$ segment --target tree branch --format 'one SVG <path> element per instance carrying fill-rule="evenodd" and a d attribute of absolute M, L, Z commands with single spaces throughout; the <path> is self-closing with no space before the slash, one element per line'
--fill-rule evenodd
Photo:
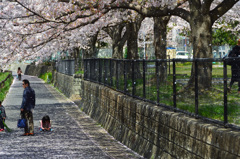
<path fill-rule="evenodd" d="M 208 14 L 210 10 L 211 5 L 214 0 L 204 0 L 202 3 L 202 8 L 203 14 Z"/>
<path fill-rule="evenodd" d="M 223 15 L 230 9 L 238 2 L 240 1 L 238 0 L 223 0 L 225 1 L 221 1 L 223 2 L 221 3 L 214 9 L 210 12 L 211 17 L 212 21 L 213 24 L 217 19 Z"/>
<path fill-rule="evenodd" d="M 35 12 L 28 8 L 17 0 L 15 0 L 17 3 L 27 10 L 35 15 L 36 15 L 41 18 L 47 21 L 51 21 L 47 19 L 41 15 Z"/>
<path fill-rule="evenodd" d="M 178 16 L 187 21 L 188 22 L 190 22 L 190 12 L 182 8 L 177 8 L 171 11 L 169 11 L 170 15 L 173 15 Z"/>

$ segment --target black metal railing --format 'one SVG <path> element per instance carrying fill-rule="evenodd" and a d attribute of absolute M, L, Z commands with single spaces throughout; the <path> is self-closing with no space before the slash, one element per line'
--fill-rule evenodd
<path fill-rule="evenodd" d="M 72 76 L 75 72 L 75 61 L 73 60 L 60 60 L 62 61 L 58 61 L 56 64 L 56 68 L 57 72 L 58 72 L 68 75 Z"/>
<path fill-rule="evenodd" d="M 198 59 L 171 59 L 149 60 L 129 60 L 107 59 L 84 59 L 84 79 L 104 85 L 112 88 L 127 95 L 165 107 L 172 110 L 182 112 L 192 116 L 223 125 L 226 127 L 233 127 L 239 129 L 239 127 L 228 122 L 228 99 L 227 82 L 231 75 L 231 71 L 228 71 L 227 62 L 230 61 L 240 61 L 240 58 L 213 59 L 209 58 L 200 58 Z M 211 112 L 216 106 L 220 110 L 219 117 L 221 119 L 212 119 L 203 115 L 207 110 L 202 110 L 206 108 L 210 110 L 210 115 L 215 112 Z M 201 80 L 208 79 L 212 81 L 210 85 L 214 85 L 214 88 L 210 87 L 210 89 L 202 91 L 204 82 Z M 216 99 L 216 101 L 207 101 L 212 99 L 207 95 L 215 92 L 217 92 L 222 98 L 222 100 Z M 215 76 L 207 77 L 207 76 L 209 70 Z M 224 113 L 220 114 L 222 110 Z M 219 97 L 215 95 L 217 99 Z M 193 93 L 188 93 L 188 91 Z M 205 105 L 210 105 L 206 107 Z"/>

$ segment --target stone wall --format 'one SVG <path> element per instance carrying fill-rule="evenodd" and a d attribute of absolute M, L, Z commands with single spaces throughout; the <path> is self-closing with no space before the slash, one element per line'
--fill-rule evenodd
<path fill-rule="evenodd" d="M 81 80 L 81 76 L 75 76 L 77 75 L 71 76 L 70 76 L 60 73 L 54 71 L 52 77 L 53 77 L 53 81 L 54 87 L 58 88 L 63 94 L 69 98 L 74 101 L 77 101 L 81 99 L 79 93 L 80 95 L 81 86 L 80 84 Z"/>
<path fill-rule="evenodd" d="M 240 132 L 230 129 L 226 129 L 220 126 L 204 122 L 198 119 L 192 118 L 180 113 L 174 112 L 152 104 L 132 98 L 102 85 L 83 80 L 79 77 L 60 74 L 62 73 L 53 72 L 54 85 L 68 97 L 72 98 L 73 100 L 76 93 L 76 102 L 82 110 L 98 122 L 115 138 L 133 150 L 144 156 L 146 158 L 159 158 L 163 159 L 168 158 L 197 159 L 203 158 L 222 159 L 235 159 L 240 158 Z"/>
<path fill-rule="evenodd" d="M 52 72 L 52 81 L 54 85 L 54 87 L 58 88 L 59 92 L 60 91 L 66 96 L 71 99 L 75 101 L 77 101 L 81 99 L 79 95 L 80 91 L 80 86 L 81 76 L 79 75 L 70 76 L 63 74 L 55 72 L 53 66 L 37 65 L 26 65 L 25 69 L 24 74 L 29 75 L 40 77 L 41 74 L 44 74 L 48 72 Z"/>
<path fill-rule="evenodd" d="M 14 72 L 17 72 L 18 67 L 20 67 L 23 73 L 23 74 L 35 76 L 40 77 L 40 75 L 45 73 L 48 72 L 52 72 L 54 68 L 53 67 L 53 66 L 40 65 L 36 65 L 30 64 L 32 65 L 21 63 L 15 63 L 17 64 L 12 64 L 10 68 L 7 69 L 10 70 Z"/>
<path fill-rule="evenodd" d="M 45 73 L 48 72 L 52 72 L 53 70 L 53 66 L 37 65 L 38 66 L 34 65 L 27 65 L 25 70 L 24 73 L 24 74 L 29 75 L 40 77 L 40 75 Z"/>
<path fill-rule="evenodd" d="M 197 119 L 189 117 L 181 113 L 173 112 L 152 104 L 135 99 L 98 84 L 82 80 L 81 83 L 81 94 L 82 100 L 80 106 L 84 112 L 85 112 L 100 123 L 110 134 L 125 145 L 147 158 L 159 158 L 163 159 L 168 158 L 197 159 L 203 158 L 228 159 L 235 159 L 240 158 L 240 132 L 207 123 Z"/>

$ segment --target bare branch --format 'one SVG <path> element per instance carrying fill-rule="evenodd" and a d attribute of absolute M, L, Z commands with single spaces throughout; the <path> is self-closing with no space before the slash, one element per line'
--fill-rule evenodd
<path fill-rule="evenodd" d="M 214 9 L 210 12 L 212 20 L 212 23 L 214 23 L 217 19 L 223 15 L 230 9 L 238 2 L 240 1 L 238 0 L 223 0 L 225 1 L 221 1 L 223 2 L 221 3 Z"/>
<path fill-rule="evenodd" d="M 211 5 L 214 0 L 204 0 L 202 4 L 203 15 L 204 14 L 208 14 L 210 10 Z"/>

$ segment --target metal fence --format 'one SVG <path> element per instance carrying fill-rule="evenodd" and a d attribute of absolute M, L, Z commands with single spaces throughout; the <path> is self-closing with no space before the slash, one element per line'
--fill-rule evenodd
<path fill-rule="evenodd" d="M 56 68 L 57 72 L 58 72 L 68 75 L 72 76 L 75 72 L 75 61 L 73 60 L 60 60 L 62 61 L 58 61 L 56 64 Z"/>
<path fill-rule="evenodd" d="M 207 59 L 179 59 L 157 60 L 128 60 L 106 59 L 84 59 L 84 79 L 104 85 L 112 88 L 127 95 L 165 107 L 172 110 L 182 112 L 191 116 L 223 125 L 226 127 L 231 127 L 239 129 L 238 125 L 236 123 L 240 122 L 240 118 L 238 122 L 238 114 L 240 117 L 240 108 L 235 100 L 231 100 L 239 94 L 230 93 L 231 99 L 228 102 L 228 90 L 227 83 L 231 76 L 231 68 L 228 66 L 226 61 L 234 61 L 232 60 L 240 61 L 240 58 L 227 58 L 226 60 L 218 59 Z M 211 81 L 211 88 L 207 90 L 200 86 L 201 80 L 205 78 L 206 74 L 203 73 L 207 71 L 211 71 L 212 77 L 208 77 Z M 239 114 L 234 113 L 235 109 L 239 109 Z M 210 64 L 210 68 L 206 68 L 206 63 Z M 193 81 L 191 87 L 187 88 L 191 83 L 191 77 Z M 194 71 L 194 75 L 190 74 Z M 231 119 L 229 123 L 228 117 Z M 201 73 L 199 74 L 199 69 Z"/>

